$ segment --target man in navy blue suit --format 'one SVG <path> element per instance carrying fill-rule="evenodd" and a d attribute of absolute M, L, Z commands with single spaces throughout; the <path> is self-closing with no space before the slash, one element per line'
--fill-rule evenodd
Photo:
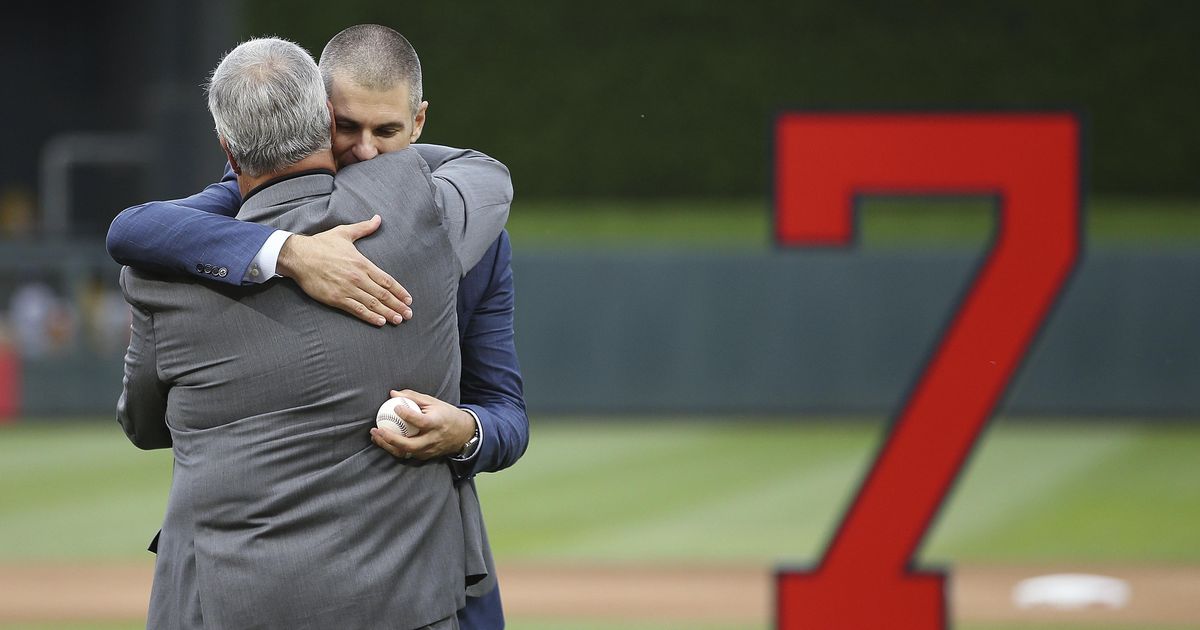
<path fill-rule="evenodd" d="M 194 196 L 171 202 L 153 202 L 125 210 L 112 222 L 106 243 L 115 261 L 139 268 L 187 273 L 227 284 L 260 283 L 278 275 L 292 278 L 311 298 L 347 312 L 373 325 L 401 325 L 418 307 L 400 284 L 356 251 L 354 241 L 375 231 L 379 217 L 310 236 L 291 234 L 233 218 L 242 202 L 233 173 L 227 169 L 225 178 Z M 423 459 L 446 458 L 462 483 L 471 484 L 476 473 L 498 471 L 515 463 L 528 445 L 528 422 L 514 343 L 511 250 L 507 233 L 503 231 L 479 261 L 464 261 L 457 306 L 462 357 L 461 408 L 416 391 L 391 392 L 411 397 L 422 407 L 423 415 L 400 409 L 405 420 L 420 430 L 414 438 L 372 429 L 372 441 L 396 457 Z M 405 148 L 420 137 L 429 104 L 421 99 L 421 72 L 416 53 L 401 34 L 379 25 L 359 25 L 342 31 L 328 43 L 319 61 L 336 122 L 332 145 L 339 167 Z M 482 154 L 427 145 L 414 145 L 438 178 L 452 184 L 451 203 L 461 203 L 468 211 L 494 196 L 477 195 L 458 178 L 470 173 L 471 160 L 490 160 Z M 461 627 L 475 630 L 504 627 L 499 588 L 480 592 L 468 591 L 467 606 L 458 612 Z"/>

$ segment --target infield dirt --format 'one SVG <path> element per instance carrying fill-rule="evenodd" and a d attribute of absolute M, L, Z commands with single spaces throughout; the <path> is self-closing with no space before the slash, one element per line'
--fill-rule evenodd
<path fill-rule="evenodd" d="M 666 567 L 618 565 L 587 566 L 505 564 L 499 568 L 507 616 L 519 619 L 723 623 L 769 628 L 773 606 L 773 573 L 770 567 L 688 566 Z M 950 585 L 952 618 L 959 623 L 1052 624 L 1067 627 L 1074 624 L 1200 626 L 1200 567 L 1186 566 L 1076 565 L 1064 566 L 1003 565 L 954 567 Z M 33 622 L 135 621 L 143 619 L 150 589 L 152 564 L 79 565 L 0 565 L 0 623 Z M 1068 612 L 1041 608 L 1022 610 L 1012 605 L 1011 592 L 1017 582 L 1031 576 L 1063 572 L 1094 573 L 1127 579 L 1132 588 L 1132 600 L 1124 609 L 1090 608 Z"/>

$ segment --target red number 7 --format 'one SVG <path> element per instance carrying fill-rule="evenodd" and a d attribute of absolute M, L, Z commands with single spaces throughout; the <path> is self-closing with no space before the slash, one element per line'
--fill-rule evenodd
<path fill-rule="evenodd" d="M 1080 124 L 1070 113 L 927 114 L 844 114 L 797 113 L 780 116 L 776 129 L 776 234 L 781 245 L 848 245 L 854 238 L 854 198 L 863 195 L 979 195 L 999 200 L 994 242 L 913 390 L 908 395 L 881 450 L 818 565 L 811 571 L 781 570 L 777 577 L 777 619 L 779 629 L 862 630 L 939 630 L 947 627 L 944 572 L 914 570 L 911 559 L 976 441 L 1073 270 L 1080 252 Z"/>

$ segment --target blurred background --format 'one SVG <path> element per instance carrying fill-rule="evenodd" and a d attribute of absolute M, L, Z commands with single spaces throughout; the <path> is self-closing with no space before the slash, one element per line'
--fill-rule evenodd
<path fill-rule="evenodd" d="M 348 25 L 376 21 L 405 33 L 421 56 L 430 115 L 421 141 L 480 149 L 510 166 L 517 195 L 510 221 L 518 304 L 516 328 L 533 431 L 530 452 L 512 469 L 479 481 L 514 628 L 765 628 L 771 619 L 769 573 L 776 564 L 815 561 L 988 243 L 995 210 L 987 199 L 864 199 L 853 250 L 780 250 L 771 237 L 771 131 L 775 115 L 793 109 L 1072 109 L 1086 124 L 1085 256 L 921 551 L 921 562 L 949 565 L 978 591 L 955 593 L 954 618 L 965 628 L 1200 627 L 1196 610 L 1172 606 L 1172 597 L 1200 599 L 1200 262 L 1200 64 L 1200 5 L 1190 2 L 609 2 L 602 5 L 520 0 L 505 2 L 79 1 L 24 4 L 0 21 L 0 54 L 10 97 L 0 101 L 12 147 L 0 156 L 0 582 L 12 594 L 86 574 L 110 586 L 128 571 L 135 597 L 151 557 L 142 550 L 161 518 L 170 476 L 170 453 L 142 453 L 127 443 L 113 420 L 129 316 L 102 240 L 117 212 L 145 200 L 182 197 L 219 178 L 224 164 L 200 88 L 222 53 L 251 35 L 287 36 L 317 55 L 329 37 Z M 1067 614 L 1017 610 L 1006 595 L 1016 578 L 1070 570 L 1135 577 L 1135 609 Z M 60 601 L 32 611 L 26 597 L 0 598 L 0 627 L 137 628 L 139 610 L 101 606 L 122 596 L 100 588 L 93 609 Z M 717 588 L 709 609 L 687 598 Z"/>

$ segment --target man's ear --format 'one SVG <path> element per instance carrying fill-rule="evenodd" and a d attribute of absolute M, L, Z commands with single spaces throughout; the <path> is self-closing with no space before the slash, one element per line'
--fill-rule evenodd
<path fill-rule="evenodd" d="M 330 121 L 330 136 L 331 142 L 336 133 L 336 120 L 333 106 L 331 100 L 327 100 L 327 108 L 329 113 Z"/>
<path fill-rule="evenodd" d="M 242 174 L 241 169 L 236 160 L 233 156 L 224 137 L 219 137 L 219 141 L 222 148 L 225 153 L 234 173 L 240 176 Z"/>
<path fill-rule="evenodd" d="M 422 101 L 417 110 L 412 127 L 413 129 L 410 138 L 410 143 L 415 143 L 421 135 L 426 119 L 427 109 L 429 104 L 428 101 Z"/>

